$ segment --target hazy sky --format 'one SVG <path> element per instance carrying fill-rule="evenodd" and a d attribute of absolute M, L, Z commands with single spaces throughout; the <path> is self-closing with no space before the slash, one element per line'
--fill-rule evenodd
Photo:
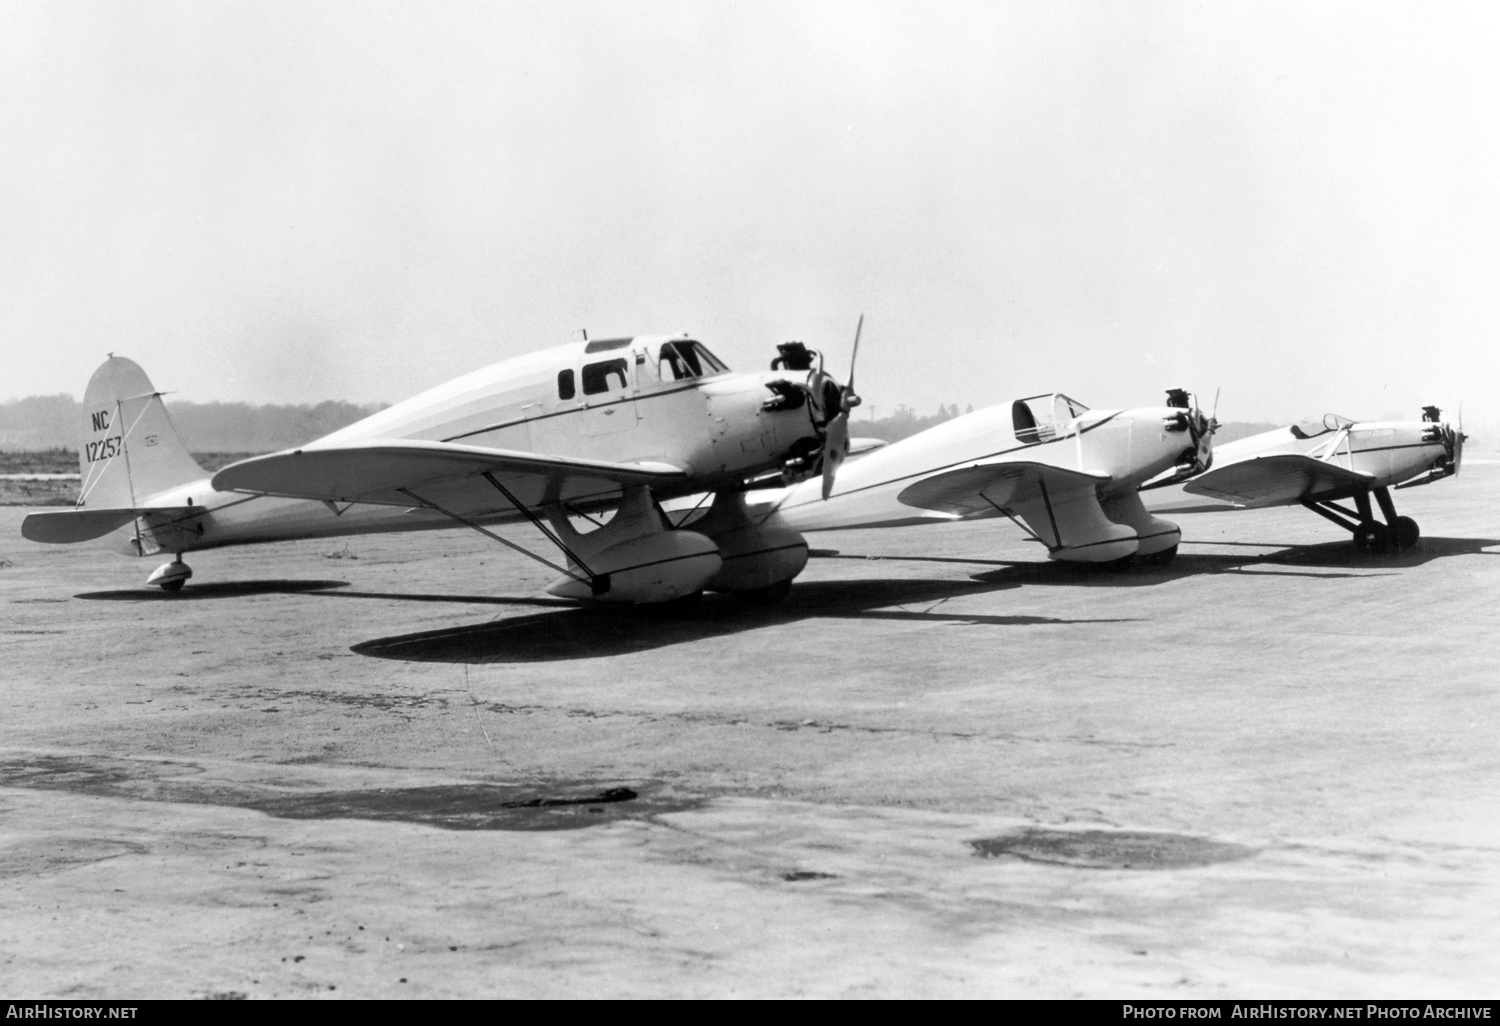
<path fill-rule="evenodd" d="M 1285 420 L 1333 409 L 1365 417 L 1463 401 L 1468 419 L 1500 421 L 1500 17 L 1489 4 L 1071 2 L 421 2 L 3 2 L 0 26 L 0 398 L 81 390 L 108 350 L 140 361 L 159 387 L 197 401 L 395 400 L 492 361 L 589 334 L 694 333 L 738 369 L 762 368 L 788 338 L 824 347 L 842 374 L 857 315 L 867 315 L 857 383 L 879 413 L 902 401 L 927 413 L 941 401 L 980 406 L 1056 388 L 1097 407 L 1154 404 L 1169 385 L 1222 393 L 1220 418 Z"/>

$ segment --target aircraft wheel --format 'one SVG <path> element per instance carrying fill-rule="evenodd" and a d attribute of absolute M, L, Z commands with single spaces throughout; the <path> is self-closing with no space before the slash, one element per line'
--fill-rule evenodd
<path fill-rule="evenodd" d="M 1178 545 L 1174 545 L 1169 548 L 1154 553 L 1138 556 L 1139 560 L 1144 564 L 1150 566 L 1164 566 L 1171 562 L 1178 553 Z"/>
<path fill-rule="evenodd" d="M 1385 552 L 1390 542 L 1390 532 L 1381 524 L 1374 522 L 1368 522 L 1361 525 L 1354 530 L 1354 544 L 1357 550 L 1362 553 L 1377 554 Z"/>
<path fill-rule="evenodd" d="M 1391 526 L 1391 537 L 1398 549 L 1409 549 L 1415 546 L 1420 536 L 1420 532 L 1417 522 L 1410 517 L 1400 516 L 1395 519 Z"/>
<path fill-rule="evenodd" d="M 181 578 L 177 578 L 161 582 L 159 586 L 165 591 L 169 593 L 176 593 L 181 591 L 185 584 L 185 579 Z"/>

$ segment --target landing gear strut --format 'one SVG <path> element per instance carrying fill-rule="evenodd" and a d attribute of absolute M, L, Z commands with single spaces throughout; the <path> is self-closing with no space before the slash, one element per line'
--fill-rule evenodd
<path fill-rule="evenodd" d="M 1355 510 L 1330 501 L 1304 502 L 1304 506 L 1351 532 L 1356 550 L 1367 554 L 1379 554 L 1393 548 L 1397 551 L 1414 547 L 1420 538 L 1420 530 L 1416 521 L 1409 517 L 1397 515 L 1388 487 L 1378 487 L 1369 492 L 1355 494 Z M 1375 520 L 1370 499 L 1373 493 L 1386 523 Z"/>

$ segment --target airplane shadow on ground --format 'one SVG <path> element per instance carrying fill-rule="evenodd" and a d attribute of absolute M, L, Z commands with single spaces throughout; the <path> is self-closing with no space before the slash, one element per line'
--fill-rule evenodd
<path fill-rule="evenodd" d="M 1312 545 L 1291 545 L 1278 549 L 1274 543 L 1214 542 L 1183 542 L 1183 546 L 1233 546 L 1276 551 L 1236 554 L 1182 552 L 1166 566 L 1153 566 L 1139 562 L 1127 568 L 1043 561 L 969 560 L 947 557 L 897 556 L 870 556 L 823 550 L 816 552 L 820 558 L 872 561 L 959 563 L 1000 568 L 973 574 L 974 581 L 1017 587 L 1025 585 L 1080 586 L 1118 588 L 1155 586 L 1188 577 L 1210 574 L 1233 574 L 1261 576 L 1290 576 L 1333 579 L 1392 575 L 1394 571 L 1418 566 L 1437 559 L 1463 555 L 1500 555 L 1484 550 L 1500 545 L 1500 539 L 1423 538 L 1414 549 L 1377 555 L 1359 553 L 1348 541 L 1334 541 Z"/>
<path fill-rule="evenodd" d="M 1065 619 L 1024 615 L 1002 616 L 939 611 L 948 599 L 1009 589 L 1014 584 L 944 580 L 864 580 L 797 583 L 782 605 L 757 605 L 731 596 L 709 595 L 688 608 L 578 608 L 371 640 L 350 647 L 354 653 L 379 658 L 421 662 L 486 663 L 542 662 L 628 654 L 816 618 L 846 618 L 994 627 L 1124 622 L 1140 618 Z M 332 597 L 353 597 L 347 592 L 329 592 Z M 920 604 L 924 609 L 889 608 Z"/>
<path fill-rule="evenodd" d="M 349 581 L 274 579 L 270 580 L 226 581 L 191 584 L 175 594 L 156 587 L 144 586 L 138 588 L 82 593 L 72 596 L 78 599 L 102 601 L 132 601 L 137 602 L 160 601 L 179 602 L 252 596 L 266 594 L 288 594 L 319 591 L 349 587 Z"/>

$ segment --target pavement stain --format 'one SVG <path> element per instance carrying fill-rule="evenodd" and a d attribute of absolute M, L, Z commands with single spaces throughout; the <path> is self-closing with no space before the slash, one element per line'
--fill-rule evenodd
<path fill-rule="evenodd" d="M 705 799 L 675 794 L 659 783 L 599 788 L 597 782 L 574 780 L 516 784 L 464 783 L 408 787 L 305 791 L 278 791 L 252 785 L 182 778 L 203 770 L 191 764 L 118 759 L 101 756 L 40 755 L 0 759 L 0 786 L 169 803 L 214 805 L 254 810 L 277 818 L 304 820 L 351 819 L 407 822 L 453 830 L 555 831 L 586 828 L 621 819 L 632 819 L 698 808 Z"/>
<path fill-rule="evenodd" d="M 67 837 L 17 843 L 0 849 L 0 879 L 12 877 L 30 878 L 49 873 L 55 873 L 128 855 L 145 854 L 148 848 L 140 844 L 108 838 L 84 837 Z"/>
<path fill-rule="evenodd" d="M 1016 857 L 1025 861 L 1088 869 L 1166 870 L 1192 868 L 1249 858 L 1257 854 L 1259 849 L 1196 836 L 1163 832 L 1102 830 L 1060 830 L 1045 828 L 1029 828 L 968 842 L 980 858 Z"/>

